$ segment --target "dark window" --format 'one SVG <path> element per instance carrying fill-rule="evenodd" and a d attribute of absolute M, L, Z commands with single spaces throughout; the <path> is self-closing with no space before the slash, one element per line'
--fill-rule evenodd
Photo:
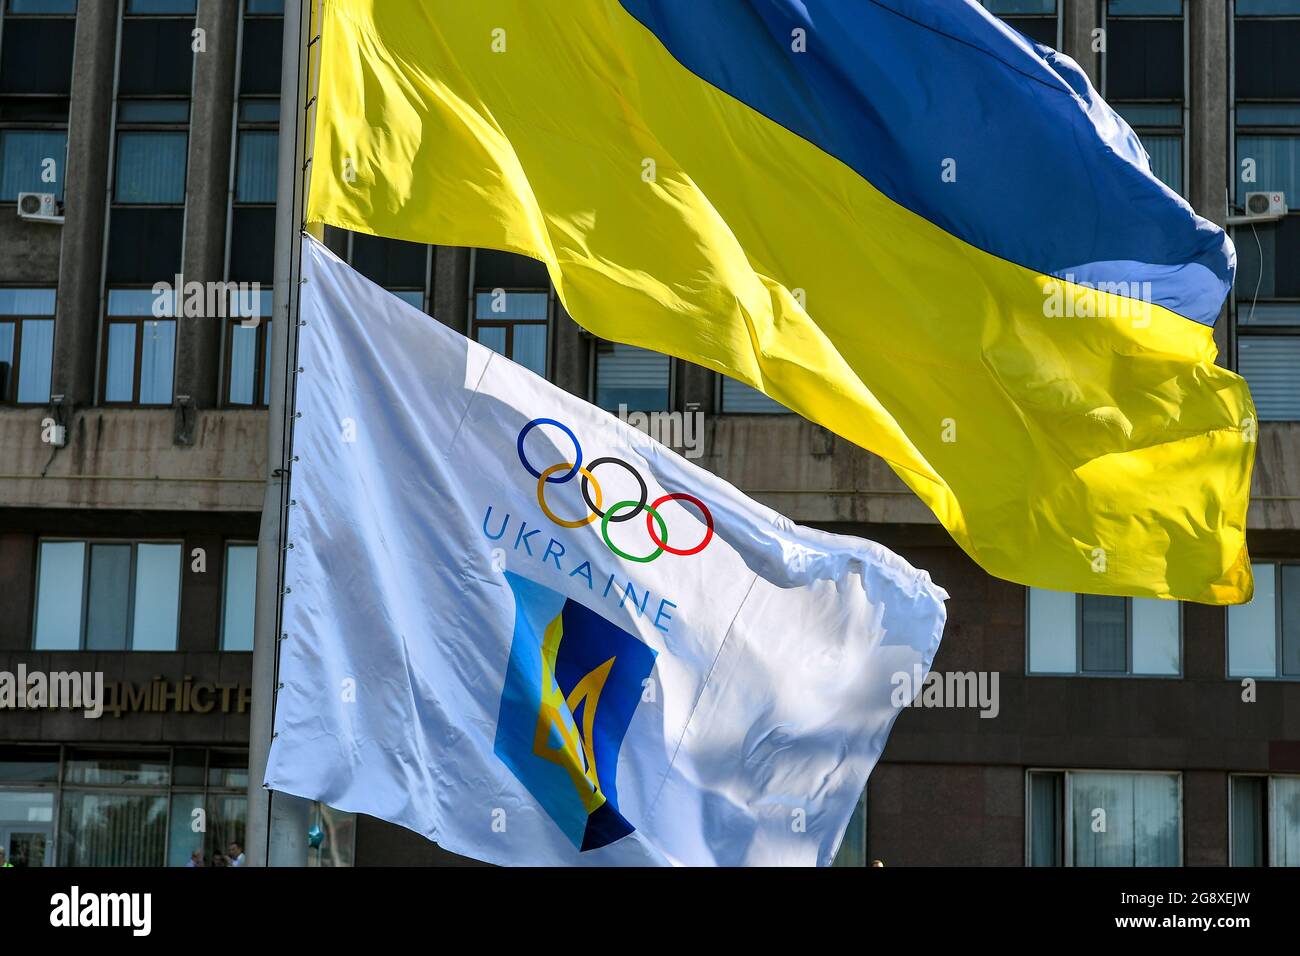
<path fill-rule="evenodd" d="M 240 76 L 240 96 L 261 94 L 278 95 L 280 91 L 283 32 L 283 20 L 278 17 L 245 18 L 243 30 Z"/>
<path fill-rule="evenodd" d="M 191 19 L 128 19 L 122 23 L 121 54 L 119 72 L 119 96 L 146 95 L 190 96 L 193 68 L 192 33 L 195 22 Z"/>
<path fill-rule="evenodd" d="M 0 50 L 0 94 L 42 94 L 65 96 L 70 94 L 75 28 L 75 20 L 68 18 L 19 18 L 9 15 L 5 19 Z"/>
<path fill-rule="evenodd" d="M 184 213 L 182 208 L 123 208 L 113 209 L 109 234 L 108 283 L 150 283 L 172 277 L 181 271 Z"/>
<path fill-rule="evenodd" d="M 1236 96 L 1239 100 L 1264 99 L 1300 99 L 1300 56 L 1295 55 L 1300 48 L 1300 20 L 1267 20 L 1243 19 L 1239 17 L 1235 24 L 1235 48 Z"/>
<path fill-rule="evenodd" d="M 428 245 L 359 234 L 354 234 L 352 242 L 352 264 L 355 269 L 375 283 L 386 288 L 401 289 L 424 289 L 428 266 L 429 249 Z"/>
<path fill-rule="evenodd" d="M 232 214 L 232 233 L 230 247 L 230 276 L 233 280 L 246 281 L 273 282 L 275 207 L 236 207 Z"/>
<path fill-rule="evenodd" d="M 1127 100 L 1181 100 L 1183 96 L 1183 24 L 1181 19 L 1124 19 L 1114 18 L 1107 21 L 1106 64 L 1106 97 L 1108 101 Z"/>
<path fill-rule="evenodd" d="M 1053 48 L 1057 46 L 1057 26 L 1055 18 L 1006 16 L 1002 18 L 1006 23 L 1035 42 Z"/>
<path fill-rule="evenodd" d="M 1057 0 L 983 0 L 984 6 L 1010 26 L 1035 42 L 1054 48 L 1058 45 L 1057 26 Z"/>
<path fill-rule="evenodd" d="M 544 264 L 538 260 L 523 256 L 494 250 L 476 250 L 474 256 L 475 286 L 481 288 L 548 288 L 549 276 Z"/>
<path fill-rule="evenodd" d="M 1128 606 L 1125 598 L 1093 595 L 1080 595 L 1079 604 L 1080 614 L 1082 670 L 1086 672 L 1123 673 L 1127 671 Z"/>
<path fill-rule="evenodd" d="M 1184 24 L 1181 0 L 1110 0 L 1106 7 L 1106 51 L 1104 55 L 1104 91 L 1107 102 L 1122 116 L 1138 136 L 1147 153 L 1153 174 L 1176 192 L 1183 193 L 1184 127 Z"/>

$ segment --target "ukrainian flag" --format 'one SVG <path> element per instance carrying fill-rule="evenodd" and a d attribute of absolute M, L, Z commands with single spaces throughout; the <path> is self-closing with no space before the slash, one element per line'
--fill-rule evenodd
<path fill-rule="evenodd" d="M 789 408 L 885 458 L 978 564 L 999 577 L 1057 590 L 1237 603 L 1252 595 L 1244 529 L 1256 428 L 1249 392 L 1241 378 L 1215 365 L 1212 327 L 1234 276 L 1235 253 L 1227 237 L 1152 176 L 1142 145 L 1068 58 L 1028 41 L 969 0 L 325 0 L 309 220 L 424 243 L 496 248 L 542 259 L 568 312 L 595 335 L 676 355 L 751 384 Z"/>

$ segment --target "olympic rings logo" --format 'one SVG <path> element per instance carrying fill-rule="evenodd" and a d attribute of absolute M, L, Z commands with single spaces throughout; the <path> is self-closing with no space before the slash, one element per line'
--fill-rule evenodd
<path fill-rule="evenodd" d="M 648 489 L 644 478 L 625 460 L 613 457 L 600 457 L 583 466 L 583 453 L 577 437 L 569 427 L 554 419 L 539 418 L 529 421 L 519 432 L 517 443 L 518 456 L 525 470 L 537 480 L 536 493 L 538 503 L 544 514 L 554 523 L 565 528 L 579 528 L 599 520 L 602 538 L 611 552 L 628 561 L 648 564 L 667 552 L 681 557 L 699 553 L 709 544 L 714 533 L 713 518 L 707 506 L 695 496 L 684 492 L 666 494 L 648 503 Z M 688 502 L 699 508 L 707 528 L 701 541 L 692 548 L 678 548 L 670 545 L 667 525 L 657 509 L 671 500 Z M 528 433 L 540 425 L 551 425 L 563 431 L 574 445 L 573 461 L 560 462 L 539 471 L 528 460 L 524 445 Z M 545 499 L 546 484 L 564 484 L 576 477 L 580 475 L 580 488 L 583 499 L 591 513 L 582 518 L 567 519 L 554 514 Z M 639 500 L 630 499 L 617 502 L 605 509 L 601 486 L 594 473 L 602 465 L 617 465 L 632 475 L 640 489 Z M 645 516 L 646 529 L 655 549 L 642 557 L 627 553 L 614 544 L 609 535 L 609 525 L 632 520 L 643 512 Z"/>

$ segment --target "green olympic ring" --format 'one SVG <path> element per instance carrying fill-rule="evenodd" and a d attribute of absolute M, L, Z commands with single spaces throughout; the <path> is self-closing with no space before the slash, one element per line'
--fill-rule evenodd
<path fill-rule="evenodd" d="M 626 560 L 641 563 L 649 563 L 656 559 L 664 553 L 664 547 L 660 546 L 647 556 L 639 557 L 627 553 L 618 548 L 611 540 L 608 533 L 608 527 L 611 520 L 616 513 L 626 508 L 638 508 L 643 507 L 658 525 L 660 532 L 660 538 L 664 545 L 669 540 L 665 521 L 653 507 L 634 500 L 625 500 L 616 503 L 606 510 L 601 520 L 601 530 L 604 541 L 611 551 Z"/>

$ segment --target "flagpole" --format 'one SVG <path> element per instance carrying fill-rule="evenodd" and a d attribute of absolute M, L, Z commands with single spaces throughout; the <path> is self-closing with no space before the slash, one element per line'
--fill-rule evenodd
<path fill-rule="evenodd" d="M 267 333 L 271 350 L 268 429 L 267 480 L 258 544 L 246 839 L 245 856 L 250 865 L 299 866 L 306 865 L 309 800 L 264 788 L 263 783 L 272 735 L 278 671 L 287 513 L 289 506 L 292 423 L 295 390 L 301 235 L 305 227 L 305 189 L 309 164 L 311 55 L 314 0 L 288 0 L 284 12 L 272 321 Z M 301 639 L 302 635 L 285 635 L 285 639 Z"/>

